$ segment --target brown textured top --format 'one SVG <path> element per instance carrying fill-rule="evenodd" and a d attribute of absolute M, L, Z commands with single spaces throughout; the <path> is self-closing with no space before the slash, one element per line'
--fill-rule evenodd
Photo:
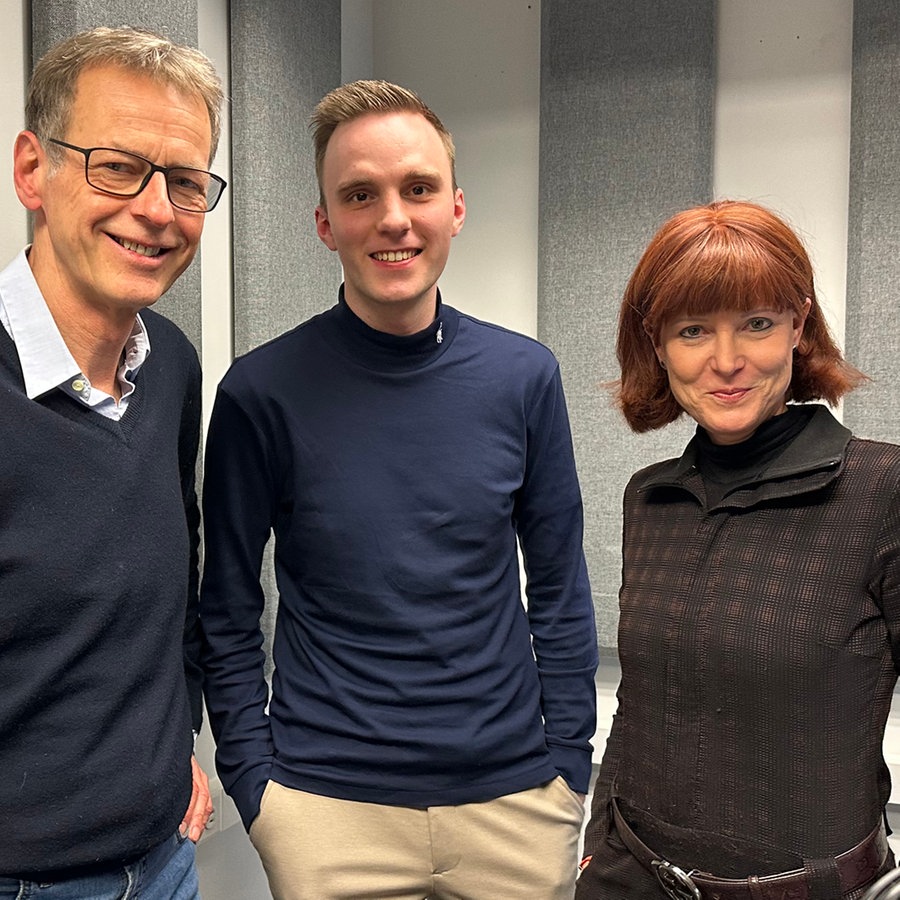
<path fill-rule="evenodd" d="M 608 797 L 614 790 L 626 819 L 649 847 L 686 869 L 698 868 L 722 877 L 743 877 L 802 867 L 802 860 L 837 855 L 862 839 L 877 822 L 891 791 L 881 740 L 897 675 L 894 654 L 900 658 L 900 447 L 855 439 L 822 407 L 817 407 L 803 430 L 766 469 L 707 509 L 695 438 L 680 459 L 653 465 L 634 475 L 625 492 L 623 578 L 620 600 L 619 650 L 622 668 L 618 708 L 596 787 L 584 854 L 594 854 L 590 883 L 602 884 L 604 866 L 615 870 L 617 855 L 627 853 L 613 834 L 608 842 Z M 635 889 L 628 897 L 660 897 L 651 875 L 646 895 Z"/>

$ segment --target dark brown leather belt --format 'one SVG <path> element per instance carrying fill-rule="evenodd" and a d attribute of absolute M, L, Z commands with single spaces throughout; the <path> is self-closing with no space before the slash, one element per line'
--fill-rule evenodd
<path fill-rule="evenodd" d="M 774 875 L 752 876 L 745 879 L 721 879 L 704 872 L 693 870 L 687 871 L 657 855 L 640 840 L 621 815 L 617 803 L 612 799 L 612 809 L 616 828 L 622 841 L 635 858 L 647 869 L 655 874 L 666 894 L 674 900 L 810 900 L 811 894 L 807 869 L 799 869 Z M 834 858 L 843 894 L 868 885 L 877 877 L 889 850 L 883 819 L 861 843 Z"/>

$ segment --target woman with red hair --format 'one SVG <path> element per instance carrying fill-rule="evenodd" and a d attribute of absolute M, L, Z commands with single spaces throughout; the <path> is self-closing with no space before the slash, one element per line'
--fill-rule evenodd
<path fill-rule="evenodd" d="M 623 560 L 618 647 L 622 671 L 617 710 L 596 786 L 576 897 L 582 900 L 687 900 L 856 900 L 894 861 L 886 840 L 884 813 L 891 785 L 881 745 L 900 659 L 900 446 L 857 439 L 816 399 L 833 404 L 866 378 L 845 361 L 830 335 L 815 294 L 811 264 L 800 240 L 782 219 L 752 202 L 723 201 L 681 212 L 665 223 L 648 246 L 630 280 L 620 310 L 617 353 L 622 372 L 616 397 L 627 422 L 636 433 L 661 428 L 686 412 L 698 425 L 681 457 L 649 466 L 632 477 L 624 496 Z"/>

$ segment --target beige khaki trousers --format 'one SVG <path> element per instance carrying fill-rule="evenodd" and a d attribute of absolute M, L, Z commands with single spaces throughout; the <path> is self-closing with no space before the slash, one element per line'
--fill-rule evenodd
<path fill-rule="evenodd" d="M 341 800 L 291 789 L 270 781 L 263 796 L 260 813 L 250 829 L 250 838 L 261 858 L 275 900 L 507 900 L 572 900 L 577 869 L 577 849 L 584 808 L 581 800 L 560 777 L 544 785 L 486 802 L 415 809 Z"/>

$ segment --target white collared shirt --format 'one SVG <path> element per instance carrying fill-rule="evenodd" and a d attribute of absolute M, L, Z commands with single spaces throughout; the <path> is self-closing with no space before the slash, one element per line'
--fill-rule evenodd
<path fill-rule="evenodd" d="M 24 378 L 26 394 L 31 400 L 56 389 L 61 390 L 108 418 L 118 420 L 125 412 L 134 389 L 133 377 L 150 353 L 149 337 L 140 315 L 136 316 L 134 327 L 125 345 L 124 359 L 117 372 L 122 395 L 118 402 L 110 395 L 92 386 L 77 364 L 64 341 L 35 280 L 27 260 L 28 246 L 0 273 L 0 321 L 15 343 Z"/>

